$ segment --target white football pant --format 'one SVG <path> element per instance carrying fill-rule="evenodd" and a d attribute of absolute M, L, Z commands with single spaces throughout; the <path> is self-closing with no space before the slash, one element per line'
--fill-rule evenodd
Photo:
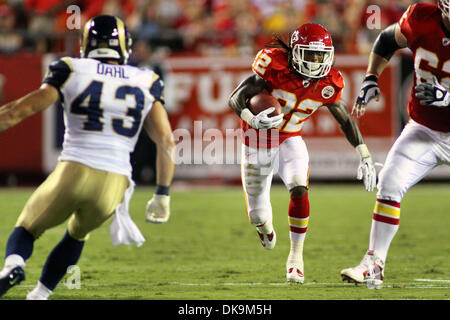
<path fill-rule="evenodd" d="M 270 191 L 273 175 L 278 172 L 278 174 L 289 191 L 295 186 L 308 186 L 309 158 L 308 152 L 305 144 L 301 136 L 296 136 L 285 139 L 278 147 L 257 149 L 243 145 L 242 146 L 241 176 L 247 204 L 247 213 L 251 224 L 256 226 L 265 223 L 267 220 L 272 218 L 272 209 L 270 199 Z"/>
<path fill-rule="evenodd" d="M 418 182 L 430 172 L 434 167 L 443 164 L 450 165 L 450 133 L 446 133 L 435 131 L 412 120 L 410 120 L 388 153 L 384 166 L 379 175 L 377 198 L 386 200 L 395 201 L 400 203 L 407 190 Z"/>

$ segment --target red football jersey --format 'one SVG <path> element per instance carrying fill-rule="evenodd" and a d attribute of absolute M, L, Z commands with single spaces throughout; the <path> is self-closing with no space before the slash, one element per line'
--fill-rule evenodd
<path fill-rule="evenodd" d="M 276 129 L 259 131 L 251 128 L 245 121 L 241 121 L 241 125 L 245 136 L 243 140 L 246 145 L 251 145 L 247 139 L 253 135 L 248 134 L 247 130 L 255 130 L 258 137 L 257 146 L 268 148 L 281 144 L 286 138 L 294 136 L 301 135 L 303 123 L 311 117 L 313 113 L 323 105 L 327 105 L 340 100 L 344 86 L 344 80 L 340 72 L 332 68 L 328 75 L 318 80 L 309 81 L 300 76 L 293 73 L 288 64 L 288 54 L 285 50 L 277 48 L 263 49 L 257 54 L 252 66 L 252 70 L 266 81 L 270 94 L 279 100 L 284 114 L 283 123 Z"/>
<path fill-rule="evenodd" d="M 446 31 L 442 21 L 440 8 L 433 4 L 418 3 L 410 6 L 399 21 L 402 34 L 407 38 L 408 46 L 411 50 L 414 57 L 414 86 L 422 82 L 426 82 L 433 83 L 433 77 L 434 75 L 443 86 L 450 89 L 450 31 Z M 441 108 L 433 106 L 424 106 L 420 104 L 420 100 L 416 98 L 414 88 L 411 92 L 408 104 L 408 112 L 410 117 L 415 121 L 437 131 L 446 132 L 450 132 L 450 108 Z"/>

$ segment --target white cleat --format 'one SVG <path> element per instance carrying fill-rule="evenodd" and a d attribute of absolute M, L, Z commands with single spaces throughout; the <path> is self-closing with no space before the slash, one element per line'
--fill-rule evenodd
<path fill-rule="evenodd" d="M 264 234 L 258 231 L 257 232 L 258 235 L 260 239 L 262 245 L 266 250 L 270 250 L 274 248 L 276 243 L 276 234 L 274 230 L 269 234 Z"/>
<path fill-rule="evenodd" d="M 372 259 L 372 263 L 369 266 L 369 267 L 368 271 L 366 275 L 367 281 L 366 279 L 367 288 L 370 289 L 381 289 L 382 287 L 384 276 L 384 261 L 379 258 L 375 254 Z"/>
<path fill-rule="evenodd" d="M 287 266 L 287 271 L 286 276 L 287 282 L 292 283 L 296 283 L 303 284 L 304 282 L 304 278 L 303 269 L 301 266 L 295 265 L 289 265 L 291 266 Z"/>
<path fill-rule="evenodd" d="M 45 287 L 39 280 L 38 283 L 34 289 L 27 294 L 26 299 L 27 300 L 49 300 L 50 294 L 51 296 L 52 291 Z"/>
<path fill-rule="evenodd" d="M 359 265 L 355 267 L 343 269 L 341 273 L 342 280 L 351 283 L 359 284 L 366 283 L 369 289 L 380 289 L 383 281 L 384 275 L 384 262 L 372 251 L 368 251 L 364 256 Z"/>

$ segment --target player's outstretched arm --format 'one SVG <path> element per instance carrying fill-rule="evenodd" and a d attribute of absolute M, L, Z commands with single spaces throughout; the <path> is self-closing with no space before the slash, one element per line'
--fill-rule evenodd
<path fill-rule="evenodd" d="M 151 200 L 147 203 L 146 214 L 146 221 L 157 223 L 164 223 L 168 221 L 170 216 L 170 198 L 168 191 L 173 179 L 174 171 L 174 155 L 175 145 L 171 126 L 165 109 L 161 102 L 157 101 L 152 108 L 144 123 L 145 129 L 151 139 L 155 142 L 157 150 L 156 167 L 156 177 L 157 189 Z"/>
<path fill-rule="evenodd" d="M 369 58 L 368 67 L 366 71 L 366 75 L 361 86 L 360 92 L 353 107 L 352 112 L 356 117 L 360 117 L 365 113 L 365 109 L 367 105 L 372 99 L 379 100 L 380 91 L 378 85 L 378 78 L 384 70 L 395 51 L 401 48 L 407 47 L 407 38 L 402 34 L 399 23 L 396 23 L 389 26 L 382 31 L 374 42 Z"/>
<path fill-rule="evenodd" d="M 59 94 L 56 88 L 48 84 L 43 84 L 39 89 L 35 90 L 21 98 L 8 103 L 0 108 L 0 132 L 16 125 L 27 118 L 47 108 L 55 103 L 59 100 Z"/>
<path fill-rule="evenodd" d="M 376 172 L 371 155 L 365 143 L 358 127 L 356 123 L 349 114 L 346 104 L 341 100 L 327 106 L 334 117 L 339 124 L 347 139 L 352 145 L 360 156 L 360 163 L 357 172 L 357 179 L 361 180 L 362 178 L 366 191 L 373 191 L 376 185 Z"/>

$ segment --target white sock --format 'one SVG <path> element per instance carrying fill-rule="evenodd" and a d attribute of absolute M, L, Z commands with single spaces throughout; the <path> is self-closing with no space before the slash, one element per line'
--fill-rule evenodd
<path fill-rule="evenodd" d="M 27 298 L 27 300 L 47 300 L 50 295 L 51 295 L 52 291 L 49 289 L 39 281 L 38 282 L 36 286 L 32 291 L 28 293 Z"/>
<path fill-rule="evenodd" d="M 294 240 L 291 239 L 290 252 L 287 261 L 287 265 L 299 265 L 303 268 L 303 249 L 304 241 L 302 240 L 298 241 Z"/>
<path fill-rule="evenodd" d="M 374 213 L 372 220 L 369 245 L 369 250 L 373 250 L 377 253 L 378 257 L 385 262 L 390 244 L 399 228 L 400 212 L 400 202 L 377 198 L 373 211 Z"/>
<path fill-rule="evenodd" d="M 372 221 L 370 237 L 369 250 L 374 250 L 377 254 L 379 258 L 385 262 L 386 260 L 388 251 L 392 240 L 399 229 L 399 225 L 395 225 L 379 222 L 374 220 Z"/>

